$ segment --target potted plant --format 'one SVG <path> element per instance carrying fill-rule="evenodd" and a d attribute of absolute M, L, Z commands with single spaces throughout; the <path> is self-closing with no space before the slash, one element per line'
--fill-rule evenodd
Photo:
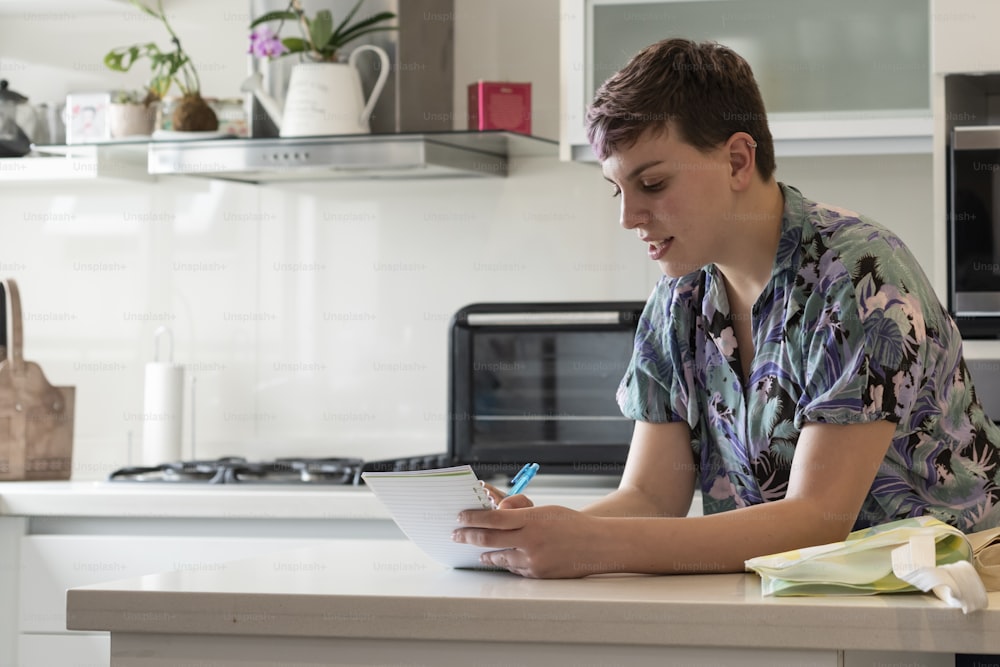
<path fill-rule="evenodd" d="M 105 65 L 112 70 L 126 72 L 138 61 L 145 58 L 150 61 L 152 75 L 146 87 L 145 106 L 162 100 L 175 83 L 180 90 L 181 99 L 172 114 L 172 128 L 182 131 L 215 131 L 218 127 L 217 115 L 202 97 L 200 91 L 200 81 L 194 64 L 182 46 L 179 38 L 170 25 L 162 6 L 162 0 L 157 0 L 156 10 L 146 5 L 140 0 L 129 0 L 131 4 L 161 22 L 171 37 L 173 50 L 162 51 L 157 44 L 152 42 L 113 49 L 104 58 Z"/>
<path fill-rule="evenodd" d="M 108 113 L 110 134 L 114 138 L 151 135 L 155 127 L 160 106 L 158 98 L 147 91 L 118 91 L 112 96 Z"/>
<path fill-rule="evenodd" d="M 251 21 L 250 28 L 254 29 L 250 36 L 250 53 L 260 57 L 272 58 L 287 54 L 297 53 L 314 62 L 337 62 L 339 50 L 355 39 L 374 32 L 396 30 L 395 26 L 379 25 L 396 17 L 392 12 L 384 11 L 351 23 L 364 0 L 359 0 L 341 22 L 335 28 L 332 13 L 328 10 L 319 10 L 312 20 L 306 15 L 299 0 L 291 0 L 285 10 L 266 13 Z M 291 21 L 300 28 L 300 36 L 279 38 L 278 34 L 286 21 Z M 278 20 L 277 32 L 264 24 Z"/>
<path fill-rule="evenodd" d="M 303 61 L 295 65 L 290 75 L 284 110 L 264 91 L 259 73 L 251 76 L 241 89 L 255 94 L 284 137 L 368 133 L 369 118 L 389 75 L 390 61 L 384 49 L 371 43 L 357 47 L 343 63 L 340 51 L 347 44 L 364 35 L 380 31 L 396 30 L 395 26 L 382 25 L 396 15 L 391 12 L 380 12 L 364 19 L 353 21 L 363 1 L 359 0 L 342 21 L 335 25 L 330 10 L 319 10 L 312 19 L 306 15 L 299 0 L 291 0 L 285 10 L 267 13 L 251 21 L 250 54 L 265 58 L 276 58 L 283 55 L 297 53 Z M 358 65 L 359 54 L 372 51 L 379 59 L 378 76 L 366 100 L 363 93 Z M 265 23 L 278 22 L 278 31 L 289 21 L 299 28 L 300 36 L 281 37 Z"/>

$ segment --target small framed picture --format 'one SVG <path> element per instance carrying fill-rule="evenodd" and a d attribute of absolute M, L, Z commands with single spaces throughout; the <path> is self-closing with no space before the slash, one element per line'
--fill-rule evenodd
<path fill-rule="evenodd" d="M 110 93 L 93 93 L 79 94 L 75 93 L 67 96 L 66 111 L 67 144 L 89 143 L 110 140 L 110 131 L 108 113 L 111 97 Z"/>

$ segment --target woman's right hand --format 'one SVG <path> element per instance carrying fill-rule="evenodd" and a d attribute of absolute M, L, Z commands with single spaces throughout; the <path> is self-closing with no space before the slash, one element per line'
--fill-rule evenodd
<path fill-rule="evenodd" d="M 534 506 L 532 501 L 526 496 L 522 494 L 517 494 L 509 497 L 505 492 L 490 484 L 481 481 L 481 483 L 488 493 L 495 509 L 514 509 L 530 507 Z"/>

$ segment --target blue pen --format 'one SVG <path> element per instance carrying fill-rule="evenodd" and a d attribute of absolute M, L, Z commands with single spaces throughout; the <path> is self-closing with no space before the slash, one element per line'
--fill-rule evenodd
<path fill-rule="evenodd" d="M 513 478 L 511 487 L 508 492 L 508 496 L 519 494 L 523 491 L 539 470 L 539 464 L 535 463 L 528 463 Z"/>

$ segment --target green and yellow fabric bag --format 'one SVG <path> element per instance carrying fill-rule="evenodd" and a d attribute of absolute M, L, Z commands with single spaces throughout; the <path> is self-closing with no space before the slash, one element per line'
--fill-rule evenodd
<path fill-rule="evenodd" d="M 983 582 L 973 564 L 973 549 L 966 535 L 956 528 L 936 519 L 925 516 L 904 519 L 853 532 L 843 541 L 754 558 L 745 562 L 746 569 L 760 574 L 764 596 L 791 596 L 866 595 L 915 591 L 932 592 L 951 606 L 960 607 L 966 613 L 987 607 L 988 597 Z"/>

